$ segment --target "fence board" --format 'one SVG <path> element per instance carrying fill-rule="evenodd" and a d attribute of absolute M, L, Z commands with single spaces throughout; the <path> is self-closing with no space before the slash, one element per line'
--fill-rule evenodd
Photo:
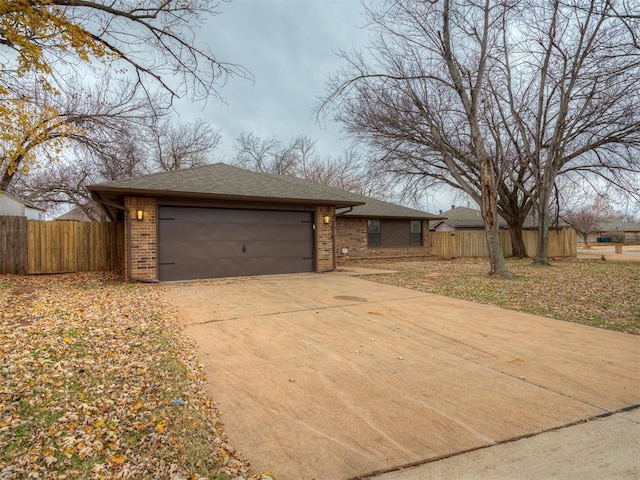
<path fill-rule="evenodd" d="M 22 274 L 26 273 L 27 267 L 27 221 L 26 217 L 12 216 L 0 216 L 0 274 L 12 273 L 17 274 Z"/>
<path fill-rule="evenodd" d="M 106 271 L 123 269 L 124 230 L 121 224 L 108 222 L 44 221 L 27 221 L 28 236 L 27 247 L 27 274 L 64 273 L 86 271 Z"/>
<path fill-rule="evenodd" d="M 484 230 L 441 232 L 431 232 L 431 253 L 445 259 L 469 257 L 488 257 L 488 252 Z M 548 255 L 552 257 L 557 256 L 577 256 L 577 238 L 575 230 L 568 230 L 549 231 Z M 531 257 L 535 256 L 537 240 L 537 231 L 526 229 L 523 233 L 523 239 L 527 254 Z M 511 244 L 510 232 L 504 229 L 500 234 L 500 238 L 505 258 L 513 255 Z"/>

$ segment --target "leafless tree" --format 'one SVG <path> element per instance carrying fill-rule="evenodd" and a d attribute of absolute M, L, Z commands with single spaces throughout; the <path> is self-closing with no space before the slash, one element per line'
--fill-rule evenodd
<path fill-rule="evenodd" d="M 300 135 L 285 143 L 275 137 L 262 138 L 252 134 L 243 133 L 236 141 L 234 163 L 239 166 L 253 171 L 295 176 L 328 186 L 374 198 L 389 198 L 391 193 L 387 176 L 372 163 L 365 160 L 363 151 L 353 146 L 336 156 L 321 157 L 316 150 L 316 140 Z"/>
<path fill-rule="evenodd" d="M 3 22 L 0 26 L 0 57 L 3 67 L 0 84 L 11 88 L 12 80 L 28 71 L 33 71 L 41 84 L 65 84 L 68 72 L 64 65 L 76 66 L 81 63 L 86 67 L 94 70 L 126 72 L 136 88 L 154 95 L 158 86 L 172 97 L 188 92 L 196 98 L 215 96 L 229 76 L 251 77 L 244 68 L 218 59 L 207 46 L 196 43 L 195 30 L 205 18 L 216 14 L 221 2 L 204 0 L 122 0 L 115 2 L 80 0 L 36 0 L 28 2 L 3 2 L 2 9 Z"/>
<path fill-rule="evenodd" d="M 548 229 L 552 220 L 558 179 L 569 175 L 595 181 L 599 178 L 636 197 L 640 157 L 640 58 L 637 39 L 640 17 L 628 13 L 640 9 L 638 4 L 614 0 L 562 0 L 498 2 L 388 0 L 379 9 L 367 8 L 367 14 L 374 31 L 373 56 L 342 54 L 350 66 L 333 80 L 324 104 L 335 108 L 336 116 L 351 133 L 375 146 L 387 169 L 401 175 L 425 179 L 423 185 L 442 183 L 461 189 L 481 205 L 491 245 L 489 220 L 496 220 L 490 207 L 494 204 L 516 233 L 529 212 L 538 219 L 538 244 L 534 263 L 547 264 Z M 616 13 L 624 7 L 627 15 L 623 18 Z"/>
<path fill-rule="evenodd" d="M 211 162 L 211 156 L 213 152 L 219 145 L 221 138 L 220 132 L 216 130 L 205 120 L 199 119 L 187 124 L 178 124 L 172 119 L 166 119 L 153 128 L 151 134 L 155 143 L 152 160 L 155 164 L 152 168 L 158 168 L 163 171 L 172 171 L 204 165 Z"/>
<path fill-rule="evenodd" d="M 236 139 L 235 146 L 234 163 L 241 167 L 257 172 L 287 175 L 295 175 L 299 160 L 299 153 L 305 154 L 311 146 L 305 136 L 300 136 L 293 139 L 288 143 L 284 143 L 275 137 L 262 138 L 251 133 L 243 133 Z"/>
<path fill-rule="evenodd" d="M 562 219 L 572 226 L 582 238 L 585 245 L 588 244 L 588 236 L 598 231 L 599 225 L 603 218 L 589 206 L 584 206 L 577 209 L 566 212 L 562 214 Z"/>
<path fill-rule="evenodd" d="M 507 277 L 511 276 L 505 263 L 499 237 L 497 204 L 498 198 L 497 180 L 501 169 L 491 145 L 492 135 L 483 120 L 487 106 L 487 86 L 496 64 L 494 57 L 502 42 L 499 26 L 505 13 L 503 6 L 488 0 L 481 2 L 446 0 L 439 2 L 425 2 L 414 0 L 389 0 L 376 7 L 366 7 L 366 13 L 372 33 L 372 55 L 342 53 L 349 66 L 330 82 L 328 95 L 324 98 L 320 112 L 333 108 L 337 119 L 343 122 L 348 132 L 377 147 L 387 171 L 432 182 L 441 182 L 462 189 L 480 205 L 484 221 L 490 260 L 490 273 Z"/>
<path fill-rule="evenodd" d="M 133 130 L 143 135 L 165 110 L 150 102 L 148 97 L 139 97 L 131 84 L 108 79 L 91 88 L 83 88 L 77 84 L 72 84 L 71 91 L 52 95 L 37 86 L 31 91 L 25 91 L 23 104 L 25 122 L 19 126 L 4 124 L 6 119 L 0 119 L 3 134 L 0 138 L 0 190 L 7 189 L 17 174 L 26 174 L 32 165 L 54 164 L 58 162 L 64 150 L 74 146 L 80 146 L 99 155 L 106 154 Z"/>

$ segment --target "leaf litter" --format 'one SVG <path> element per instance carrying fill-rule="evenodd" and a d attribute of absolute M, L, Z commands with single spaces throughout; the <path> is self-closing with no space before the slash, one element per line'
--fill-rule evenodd
<path fill-rule="evenodd" d="M 120 282 L 116 275 L 103 273 L 26 276 L 0 275 L 0 480 L 24 479 L 256 479 L 264 477 L 253 474 L 248 463 L 226 438 L 218 409 L 205 390 L 205 377 L 195 355 L 196 347 L 182 332 L 175 312 L 154 286 Z"/>
<path fill-rule="evenodd" d="M 488 276 L 488 259 L 463 258 L 449 261 L 358 261 L 357 266 L 398 271 L 394 273 L 367 276 L 367 280 L 409 288 L 425 292 L 459 298 L 480 303 L 494 304 L 505 308 L 632 334 L 640 334 L 640 261 L 623 261 L 609 262 L 596 259 L 565 259 L 554 262 L 552 267 L 532 266 L 532 259 L 507 259 L 507 267 L 517 276 L 510 280 Z"/>

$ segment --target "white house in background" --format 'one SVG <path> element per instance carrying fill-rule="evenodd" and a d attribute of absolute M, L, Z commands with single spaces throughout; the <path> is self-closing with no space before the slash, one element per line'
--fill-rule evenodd
<path fill-rule="evenodd" d="M 0 191 L 0 216 L 17 216 L 26 217 L 31 220 L 45 220 L 46 210 L 34 206 L 22 199 L 3 191 Z"/>

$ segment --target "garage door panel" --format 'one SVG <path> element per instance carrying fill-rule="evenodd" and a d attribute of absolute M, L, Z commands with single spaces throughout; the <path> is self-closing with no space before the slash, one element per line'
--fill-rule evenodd
<path fill-rule="evenodd" d="M 242 241 L 252 238 L 261 238 L 279 241 L 294 240 L 308 242 L 310 237 L 310 226 L 306 224 L 291 225 L 287 224 L 272 225 L 226 224 L 193 223 L 170 221 L 162 221 L 159 228 L 159 238 L 181 238 L 187 228 L 189 235 L 189 243 L 194 242 Z"/>
<path fill-rule="evenodd" d="M 185 250 L 191 250 L 190 256 L 205 261 L 216 259 L 221 260 L 227 258 L 246 258 L 269 257 L 284 259 L 302 257 L 312 257 L 306 242 L 292 241 L 267 241 L 263 242 L 249 241 L 242 243 L 235 241 L 216 241 L 215 246 L 211 246 L 210 242 L 163 242 L 163 252 L 162 256 L 163 262 L 173 262 L 184 257 Z"/>
<path fill-rule="evenodd" d="M 298 221 L 310 223 L 311 219 L 310 212 L 278 211 L 262 210 L 221 209 L 207 208 L 173 207 L 160 206 L 160 219 L 171 219 L 177 222 L 192 223 L 215 223 L 238 224 L 267 224 L 290 223 Z"/>
<path fill-rule="evenodd" d="M 219 270 L 225 272 L 225 277 L 294 273 L 300 272 L 299 266 L 294 266 L 289 263 L 274 263 L 273 258 L 228 258 L 217 260 L 216 265 Z M 190 279 L 207 278 L 212 278 L 210 269 L 206 263 L 196 260 L 189 260 L 183 262 L 182 266 L 170 265 L 161 266 L 166 279 L 183 280 L 186 278 L 179 278 L 185 270 L 190 271 Z M 312 268 L 312 260 L 309 258 L 307 265 L 309 272 Z"/>
<path fill-rule="evenodd" d="M 313 228 L 311 212 L 241 210 L 185 207 L 163 207 L 159 208 L 159 274 L 161 280 L 176 280 L 233 276 L 304 272 L 313 270 Z"/>

